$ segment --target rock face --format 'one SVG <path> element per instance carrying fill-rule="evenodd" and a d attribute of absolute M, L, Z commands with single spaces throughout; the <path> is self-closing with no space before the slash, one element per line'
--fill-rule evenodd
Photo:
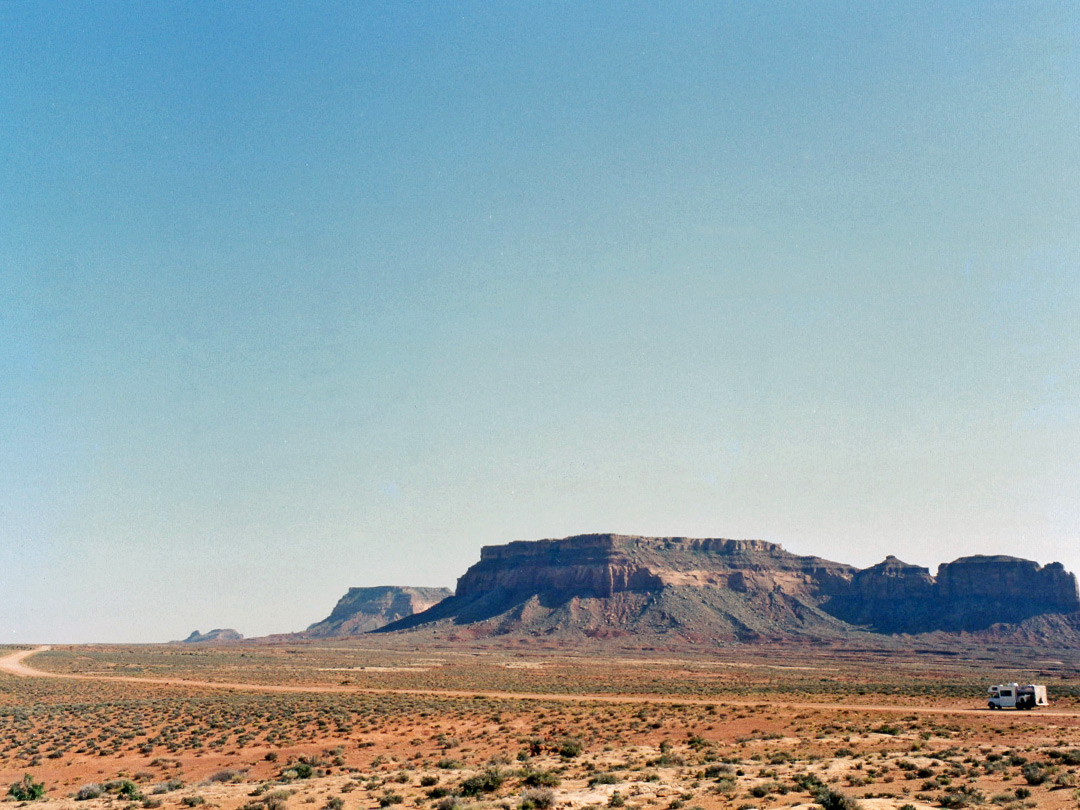
<path fill-rule="evenodd" d="M 937 578 L 931 577 L 927 569 L 905 564 L 893 557 L 854 576 L 852 593 L 838 595 L 823 607 L 832 614 L 854 624 L 865 625 L 878 632 L 974 631 L 999 623 L 1015 624 L 1038 615 L 1071 613 L 1080 610 L 1075 577 L 1058 562 L 1042 567 L 1033 561 L 1003 555 L 991 556 L 976 555 L 940 565 Z"/>
<path fill-rule="evenodd" d="M 389 586 L 352 588 L 341 598 L 327 618 L 310 626 L 302 635 L 308 637 L 348 636 L 366 633 L 428 609 L 452 595 L 450 589 Z"/>
<path fill-rule="evenodd" d="M 1077 609 L 1077 584 L 1075 576 L 1065 570 L 1061 563 L 1054 562 L 1042 568 L 1034 561 L 1002 555 L 994 556 L 977 555 L 961 558 L 951 563 L 942 564 L 939 568 L 937 583 L 941 596 L 948 599 L 981 598 L 1020 601 L 1035 599 L 1058 609 L 1053 612 L 1066 612 Z"/>
<path fill-rule="evenodd" d="M 451 628 L 457 633 L 478 636 L 510 634 L 607 637 L 623 635 L 679 636 L 688 640 L 752 640 L 802 637 L 838 638 L 865 631 L 880 633 L 980 630 L 1000 622 L 1019 622 L 1038 615 L 1069 613 L 1080 610 L 1075 577 L 1057 563 L 1041 567 L 1035 562 L 1006 557 L 968 557 L 941 566 L 936 579 L 928 570 L 891 557 L 867 569 L 789 553 L 776 544 L 758 540 L 705 539 L 594 534 L 554 540 L 524 541 L 482 548 L 481 559 L 459 579 L 456 594 L 424 612 L 387 624 L 381 631 Z"/>
<path fill-rule="evenodd" d="M 225 629 L 214 629 L 206 633 L 201 633 L 197 630 L 194 631 L 187 637 L 180 643 L 228 642 L 231 641 L 239 641 L 243 639 L 243 635 L 231 628 Z"/>
<path fill-rule="evenodd" d="M 857 569 L 852 566 L 791 554 L 778 545 L 758 540 L 703 539 L 596 534 L 483 548 L 480 561 L 459 578 L 456 595 L 424 613 L 382 628 L 385 632 L 435 626 L 462 628 L 463 633 L 480 636 L 519 633 L 527 635 L 609 637 L 627 635 L 677 637 L 690 640 L 716 640 L 780 638 L 792 633 L 831 637 L 843 636 L 847 625 L 819 609 L 819 603 L 834 594 L 844 592 Z"/>
<path fill-rule="evenodd" d="M 558 540 L 523 541 L 482 548 L 480 561 L 459 578 L 457 594 L 466 599 L 488 591 L 521 592 L 563 592 L 604 598 L 620 592 L 647 592 L 675 586 L 714 586 L 740 592 L 771 591 L 800 596 L 818 595 L 843 587 L 856 569 L 814 557 L 798 557 L 783 550 L 779 545 L 757 540 L 699 539 L 676 537 L 654 538 L 605 534 L 579 536 Z"/>

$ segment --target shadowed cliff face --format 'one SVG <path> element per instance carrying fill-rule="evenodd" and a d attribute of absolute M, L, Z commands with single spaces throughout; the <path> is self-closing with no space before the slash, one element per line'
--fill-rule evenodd
<path fill-rule="evenodd" d="M 942 565 L 937 579 L 925 568 L 904 563 L 893 556 L 865 570 L 815 557 L 790 554 L 777 544 L 756 540 L 661 538 L 598 534 L 484 547 L 480 560 L 459 579 L 456 594 L 427 611 L 385 626 L 386 632 L 429 626 L 468 627 L 475 636 L 520 633 L 529 635 L 566 633 L 600 637 L 637 634 L 658 635 L 677 633 L 693 639 L 746 640 L 800 636 L 835 638 L 863 630 L 880 633 L 979 630 L 1000 622 L 1018 622 L 1033 616 L 1080 611 L 1075 577 L 1057 563 L 1042 567 L 1031 561 L 1005 557 L 970 557 Z"/>
<path fill-rule="evenodd" d="M 452 594 L 448 589 L 388 586 L 352 588 L 340 599 L 331 613 L 327 618 L 310 626 L 302 635 L 308 637 L 322 637 L 354 635 L 372 631 L 385 625 L 427 610 Z"/>
<path fill-rule="evenodd" d="M 936 579 L 925 569 L 903 563 L 893 557 L 855 575 L 851 593 L 839 595 L 822 606 L 829 613 L 853 624 L 865 625 L 878 632 L 972 631 L 985 629 L 997 623 L 1017 623 L 1038 615 L 1069 613 L 1080 610 L 1075 577 L 1058 562 L 1041 567 L 1036 562 L 1002 555 L 986 556 L 979 555 L 963 558 L 941 565 Z"/>

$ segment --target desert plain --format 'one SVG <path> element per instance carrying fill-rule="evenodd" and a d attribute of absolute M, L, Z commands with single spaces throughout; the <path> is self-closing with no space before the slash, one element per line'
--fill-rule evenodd
<path fill-rule="evenodd" d="M 410 644 L 409 639 L 371 636 L 348 640 L 210 645 L 0 647 L 0 787 L 27 781 L 44 787 L 40 808 L 219 808 L 223 810 L 351 810 L 400 807 L 439 810 L 598 810 L 611 807 L 645 810 L 782 808 L 1080 807 L 1080 654 L 959 644 L 874 650 L 843 643 L 623 649 L 603 644 L 548 645 L 541 639 Z M 1032 711 L 989 711 L 984 700 L 988 684 L 1013 681 L 1047 683 L 1052 705 Z M 6 803 L 25 803 L 8 793 Z"/>

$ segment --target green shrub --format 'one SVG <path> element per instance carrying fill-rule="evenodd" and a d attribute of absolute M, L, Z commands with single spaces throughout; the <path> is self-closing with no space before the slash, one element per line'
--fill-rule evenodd
<path fill-rule="evenodd" d="M 158 795 L 165 794 L 179 789 L 183 787 L 183 783 L 181 779 L 170 779 L 163 783 L 159 783 L 154 785 L 151 790 L 151 794 Z"/>
<path fill-rule="evenodd" d="M 558 786 L 561 781 L 558 775 L 552 771 L 539 771 L 529 770 L 523 776 L 522 783 L 527 786 L 537 788 Z"/>
<path fill-rule="evenodd" d="M 558 750 L 559 755 L 564 758 L 574 758 L 580 755 L 583 750 L 583 744 L 581 740 L 577 738 L 567 737 L 560 742 Z"/>
<path fill-rule="evenodd" d="M 378 803 L 381 808 L 389 807 L 393 805 L 402 803 L 404 800 L 400 794 L 387 790 L 378 798 Z"/>
<path fill-rule="evenodd" d="M 1067 750 L 1055 750 L 1048 752 L 1051 757 L 1058 759 L 1065 765 L 1073 766 L 1080 765 L 1080 750 L 1073 749 Z"/>
<path fill-rule="evenodd" d="M 554 804 L 554 793 L 548 789 L 529 789 L 522 794 L 521 810 L 549 810 Z"/>
<path fill-rule="evenodd" d="M 1028 785 L 1041 785 L 1049 778 L 1049 774 L 1047 770 L 1034 763 L 1028 763 L 1023 766 L 1021 770 L 1022 775 Z"/>
<path fill-rule="evenodd" d="M 797 787 L 801 790 L 812 793 L 826 787 L 821 779 L 813 773 L 803 772 L 794 775 L 793 780 Z"/>
<path fill-rule="evenodd" d="M 822 806 L 823 810 L 860 810 L 861 806 L 857 800 L 831 788 L 823 787 L 814 796 L 815 801 Z"/>
<path fill-rule="evenodd" d="M 737 781 L 734 776 L 721 776 L 716 782 L 715 790 L 717 793 L 732 796 L 737 792 Z"/>
<path fill-rule="evenodd" d="M 464 780 L 459 787 L 459 793 L 464 796 L 477 796 L 483 793 L 489 793 L 497 791 L 505 781 L 505 777 L 498 768 L 489 768 L 482 773 Z"/>
<path fill-rule="evenodd" d="M 757 798 L 763 798 L 772 794 L 780 792 L 781 786 L 774 782 L 767 782 L 754 785 L 750 790 L 751 795 Z"/>
<path fill-rule="evenodd" d="M 140 801 L 143 797 L 139 788 L 134 782 L 129 779 L 119 779 L 106 782 L 103 787 L 105 792 L 134 801 Z"/>
<path fill-rule="evenodd" d="M 33 801 L 44 797 L 45 793 L 45 788 L 44 783 L 34 781 L 30 774 L 25 774 L 21 781 L 13 783 L 9 788 L 8 795 L 19 801 Z"/>
<path fill-rule="evenodd" d="M 94 783 L 90 783 L 79 788 L 75 795 L 75 800 L 80 801 L 99 798 L 104 792 L 100 784 Z"/>

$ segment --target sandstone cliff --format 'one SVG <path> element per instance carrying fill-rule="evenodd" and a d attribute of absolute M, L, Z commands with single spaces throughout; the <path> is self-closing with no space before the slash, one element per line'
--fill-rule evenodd
<path fill-rule="evenodd" d="M 466 598 L 489 591 L 545 593 L 550 592 L 603 597 L 626 591 L 642 592 L 677 586 L 726 588 L 735 591 L 775 591 L 794 596 L 814 596 L 842 589 L 857 569 L 813 557 L 801 557 L 788 553 L 779 545 L 757 540 L 700 539 L 677 537 L 654 538 L 596 533 L 557 540 L 524 541 L 482 548 L 480 562 L 469 569 L 458 581 L 457 594 Z"/>
<path fill-rule="evenodd" d="M 351 588 L 338 602 L 327 618 L 310 626 L 301 635 L 308 637 L 346 636 L 366 633 L 428 609 L 450 596 L 452 592 L 445 588 L 432 588 L 387 586 Z"/>
<path fill-rule="evenodd" d="M 1034 616 L 1071 613 L 1080 610 L 1076 579 L 1058 562 L 1042 567 L 1033 561 L 1003 555 L 991 556 L 978 555 L 963 558 L 939 566 L 937 578 L 931 577 L 927 569 L 905 564 L 893 557 L 854 576 L 851 592 L 838 594 L 824 606 L 827 611 L 850 623 L 867 626 L 878 632 L 972 631 L 985 629 L 1000 623 L 1016 624 Z"/>
<path fill-rule="evenodd" d="M 482 549 L 480 561 L 459 578 L 456 595 L 426 612 L 382 628 L 387 632 L 434 625 L 458 627 L 475 636 L 521 633 L 528 635 L 609 637 L 618 636 L 657 636 L 716 641 L 782 638 L 791 633 L 839 638 L 851 628 L 820 609 L 818 602 L 847 588 L 857 568 L 815 557 L 794 555 L 766 541 L 596 534 L 554 540 L 522 541 Z"/>
<path fill-rule="evenodd" d="M 592 534 L 560 539 L 518 542 L 482 548 L 481 559 L 459 579 L 456 595 L 422 613 L 388 624 L 381 632 L 442 627 L 477 636 L 509 634 L 608 637 L 623 635 L 678 636 L 687 640 L 731 641 L 800 637 L 836 638 L 864 632 L 885 633 L 980 631 L 999 623 L 1015 623 L 1036 616 L 1080 611 L 1075 577 L 1056 562 L 1041 568 L 1036 562 L 1006 557 L 968 557 L 940 566 L 938 576 L 892 557 L 865 570 L 811 556 L 795 555 L 768 541 Z"/>

